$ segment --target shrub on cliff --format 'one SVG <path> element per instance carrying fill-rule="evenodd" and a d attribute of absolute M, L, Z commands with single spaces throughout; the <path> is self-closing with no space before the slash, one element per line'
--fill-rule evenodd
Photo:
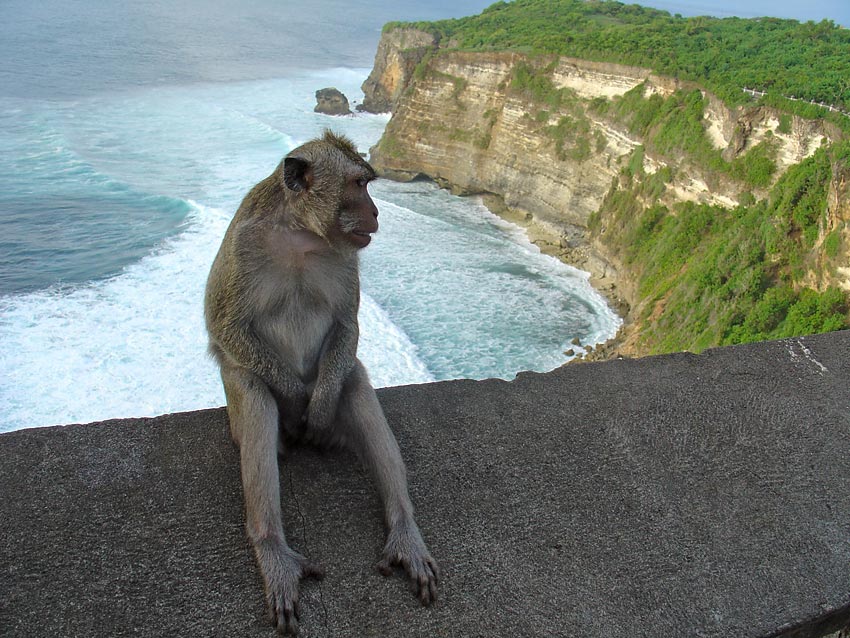
<path fill-rule="evenodd" d="M 819 149 L 813 156 L 790 168 L 776 183 L 767 199 L 730 209 L 684 202 L 670 210 L 657 203 L 646 208 L 638 202 L 651 191 L 646 185 L 652 177 L 625 166 L 623 173 L 627 181 L 624 189 L 613 185 L 605 200 L 601 214 L 594 216 L 591 228 L 598 232 L 602 217 L 608 220 L 602 240 L 621 251 L 624 263 L 636 274 L 640 298 L 646 301 L 639 320 L 644 324 L 642 348 L 655 353 L 683 350 L 699 351 L 707 347 L 831 331 L 850 327 L 848 293 L 833 286 L 817 291 L 805 284 L 820 257 L 814 241 L 825 229 L 829 177 L 834 167 L 839 166 L 850 151 L 850 142 L 842 142 L 832 147 Z M 829 258 L 824 241 L 823 255 Z M 831 259 L 839 254 L 836 246 Z"/>
<path fill-rule="evenodd" d="M 608 116 L 624 123 L 631 132 L 642 137 L 645 143 L 652 151 L 669 157 L 684 154 L 701 166 L 717 172 L 730 175 L 751 187 L 764 188 L 771 184 L 777 168 L 775 161 L 777 147 L 775 139 L 769 137 L 729 162 L 724 160 L 720 151 L 713 146 L 706 133 L 704 123 L 705 98 L 699 88 L 688 91 L 680 90 L 665 98 L 656 93 L 644 98 L 645 87 L 642 83 L 603 107 Z M 598 112 L 603 104 L 596 102 L 590 106 Z"/>

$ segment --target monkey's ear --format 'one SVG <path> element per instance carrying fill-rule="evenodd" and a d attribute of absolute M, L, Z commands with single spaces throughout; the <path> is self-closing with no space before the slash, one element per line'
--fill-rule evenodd
<path fill-rule="evenodd" d="M 297 192 L 309 190 L 313 180 L 313 173 L 312 166 L 306 160 L 296 157 L 286 157 L 284 161 L 284 182 L 287 188 Z"/>

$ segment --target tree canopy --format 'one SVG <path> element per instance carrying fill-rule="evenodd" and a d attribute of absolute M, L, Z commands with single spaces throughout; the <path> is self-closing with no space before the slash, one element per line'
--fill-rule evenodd
<path fill-rule="evenodd" d="M 647 67 L 660 74 L 698 82 L 732 105 L 752 99 L 741 90 L 745 87 L 767 92 L 771 95 L 815 100 L 850 112 L 850 31 L 827 19 L 817 23 L 767 17 L 746 19 L 740 18 L 684 17 L 659 10 L 608 0 L 515 0 L 495 3 L 476 16 L 426 23 L 390 23 L 386 29 L 414 26 L 436 35 L 444 45 L 449 42 L 464 50 L 512 50 L 535 54 L 552 54 Z"/>

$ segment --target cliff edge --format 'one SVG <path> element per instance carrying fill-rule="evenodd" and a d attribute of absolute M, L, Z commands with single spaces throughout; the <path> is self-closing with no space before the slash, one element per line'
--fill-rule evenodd
<path fill-rule="evenodd" d="M 373 69 L 362 87 L 364 94 L 364 100 L 357 110 L 379 113 L 391 111 L 410 82 L 416 67 L 428 53 L 434 51 L 438 45 L 436 38 L 428 33 L 415 29 L 394 29 L 384 31 L 379 42 Z"/>
<path fill-rule="evenodd" d="M 832 122 L 808 119 L 756 104 L 731 108 L 696 84 L 656 75 L 646 68 L 548 55 L 454 49 L 422 30 L 397 28 L 384 30 L 371 76 L 363 86 L 366 102 L 394 112 L 379 143 L 371 151 L 371 163 L 386 177 L 403 180 L 424 176 L 460 195 L 481 195 L 493 211 L 521 225 L 540 248 L 590 272 L 594 284 L 626 318 L 626 333 L 618 345 L 621 353 L 630 356 L 734 343 L 731 331 L 756 309 L 767 287 L 789 284 L 796 300 L 806 287 L 819 293 L 831 288 L 850 292 L 850 185 L 850 161 L 846 150 L 831 150 L 844 135 Z M 748 235 L 758 239 L 764 282 L 720 298 L 699 301 L 699 292 L 674 292 L 673 297 L 693 296 L 681 305 L 703 305 L 702 314 L 683 330 L 685 337 L 664 343 L 692 308 L 674 309 L 667 301 L 678 264 L 671 264 L 660 276 L 654 271 L 653 254 L 661 261 L 678 259 L 675 252 L 690 251 L 698 258 L 708 245 L 679 247 L 687 238 L 671 238 L 663 255 L 656 248 L 637 255 L 642 228 L 672 226 L 695 210 L 716 221 L 712 233 L 722 226 L 731 234 L 732 221 L 757 209 L 761 218 Z M 735 274 L 727 271 L 693 274 L 718 289 Z M 644 329 L 669 310 L 663 336 Z M 835 312 L 849 325 L 847 294 Z M 709 231 L 699 228 L 688 232 L 706 238 Z M 727 305 L 726 317 L 710 307 Z M 756 248 L 742 245 L 733 249 L 754 252 Z M 821 331 L 815 328 L 775 336 Z M 715 240 L 730 246 L 732 238 Z M 695 290 L 702 282 L 683 285 Z M 705 254 L 708 264 L 718 260 Z"/>
<path fill-rule="evenodd" d="M 348 454 L 297 448 L 282 463 L 281 486 L 286 531 L 293 547 L 327 566 L 327 577 L 302 587 L 302 636 L 586 636 L 590 638 L 701 636 L 708 638 L 824 636 L 850 622 L 850 355 L 850 332 L 844 332 L 685 354 L 569 366 L 544 374 L 522 373 L 513 381 L 456 381 L 383 389 L 378 394 L 405 456 L 421 529 L 443 570 L 439 601 L 432 608 L 421 608 L 401 578 L 384 578 L 374 569 L 383 543 L 378 499 L 372 484 Z M 0 566 L 0 634 L 7 638 L 51 636 L 274 636 L 265 619 L 261 584 L 245 534 L 238 455 L 228 436 L 223 408 L 161 417 L 19 431 L 0 435 Z"/>

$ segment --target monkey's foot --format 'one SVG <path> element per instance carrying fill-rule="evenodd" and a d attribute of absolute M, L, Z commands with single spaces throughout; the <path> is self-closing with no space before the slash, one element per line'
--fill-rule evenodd
<path fill-rule="evenodd" d="M 390 532 L 378 568 L 385 577 L 393 574 L 393 566 L 398 565 L 404 569 L 411 581 L 414 592 L 423 605 L 428 605 L 436 600 L 438 583 L 440 574 L 439 568 L 435 561 L 430 554 L 415 523 L 411 521 L 410 523 L 397 525 Z"/>
<path fill-rule="evenodd" d="M 302 578 L 312 577 L 320 579 L 324 576 L 324 568 L 319 564 L 311 561 L 287 546 L 285 542 L 268 540 L 255 544 L 255 551 L 264 582 L 270 620 L 276 626 L 278 633 L 293 635 L 298 634 L 298 622 L 300 617 L 299 594 L 299 583 Z"/>

